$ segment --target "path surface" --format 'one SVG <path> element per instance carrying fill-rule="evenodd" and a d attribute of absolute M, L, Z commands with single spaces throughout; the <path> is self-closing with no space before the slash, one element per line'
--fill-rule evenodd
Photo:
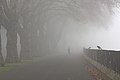
<path fill-rule="evenodd" d="M 0 80 L 92 80 L 85 68 L 84 64 L 83 63 L 82 57 L 80 57 L 80 55 L 69 56 L 65 55 L 58 55 L 60 56 L 55 56 L 49 57 L 42 59 L 39 61 L 25 65 L 18 68 L 9 72 L 1 73 L 0 74 Z"/>

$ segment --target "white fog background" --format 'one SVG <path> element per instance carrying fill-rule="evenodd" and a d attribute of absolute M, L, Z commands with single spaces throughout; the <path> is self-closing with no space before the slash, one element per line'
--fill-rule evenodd
<path fill-rule="evenodd" d="M 64 26 L 64 29 L 63 29 L 61 37 L 59 38 L 59 42 L 56 48 L 56 51 L 63 52 L 67 52 L 67 49 L 70 48 L 72 53 L 80 53 L 84 46 L 86 48 L 90 47 L 93 48 L 97 48 L 96 46 L 100 45 L 103 49 L 120 50 L 120 36 L 119 38 L 120 30 L 120 19 L 119 10 L 115 10 L 115 14 L 113 14 L 112 20 L 108 27 L 99 27 L 87 25 L 86 23 L 81 23 L 78 21 L 73 20 L 75 19 L 68 18 L 65 22 L 63 26 Z M 2 36 L 1 34 L 2 40 L 2 52 L 4 55 L 5 58 L 6 54 L 6 48 L 5 48 L 7 43 L 6 32 L 5 28 L 2 27 L 0 32 L 1 32 Z M 20 52 L 20 39 L 18 35 L 18 44 L 17 42 L 18 49 L 19 54 Z M 82 26 L 84 27 L 79 27 Z"/>
<path fill-rule="evenodd" d="M 64 50 L 62 51 L 66 51 L 63 49 L 67 49 L 69 46 L 71 49 L 71 51 L 75 52 L 77 52 L 75 51 L 80 52 L 83 47 L 85 48 L 92 47 L 90 48 L 94 48 L 96 49 L 98 45 L 102 47 L 103 49 L 114 50 L 120 50 L 120 36 L 119 38 L 120 32 L 120 12 L 118 9 L 114 9 L 115 13 L 116 14 L 112 15 L 112 20 L 108 27 L 100 27 L 85 25 L 87 26 L 83 28 L 79 27 L 85 24 L 82 24 L 73 20 L 68 19 L 67 23 L 66 21 L 66 26 L 67 26 L 64 30 L 62 37 L 59 43 L 59 49 Z"/>

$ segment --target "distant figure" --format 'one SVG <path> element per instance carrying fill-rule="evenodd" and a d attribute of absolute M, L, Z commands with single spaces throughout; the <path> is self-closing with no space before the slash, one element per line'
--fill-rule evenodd
<path fill-rule="evenodd" d="M 96 47 L 101 50 L 103 49 L 99 46 Z"/>
<path fill-rule="evenodd" d="M 70 48 L 68 48 L 68 53 L 70 56 Z"/>

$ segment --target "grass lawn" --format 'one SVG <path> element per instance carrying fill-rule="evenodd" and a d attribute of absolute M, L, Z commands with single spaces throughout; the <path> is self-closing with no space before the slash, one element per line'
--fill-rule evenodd
<path fill-rule="evenodd" d="M 25 61 L 21 61 L 20 63 L 11 63 L 5 64 L 5 67 L 0 67 L 0 73 L 3 72 L 7 72 L 12 70 L 22 65 L 27 64 L 34 61 L 35 60 L 23 60 Z"/>
<path fill-rule="evenodd" d="M 11 70 L 14 69 L 22 63 L 15 63 L 13 64 L 6 64 L 5 67 L 0 67 L 0 72 L 6 72 Z"/>
<path fill-rule="evenodd" d="M 0 67 L 0 73 L 3 72 L 7 72 L 15 69 L 23 65 L 36 62 L 38 61 L 42 61 L 42 58 L 38 57 L 35 57 L 37 58 L 33 58 L 32 60 L 24 60 L 19 63 L 11 63 L 5 64 L 5 67 Z"/>

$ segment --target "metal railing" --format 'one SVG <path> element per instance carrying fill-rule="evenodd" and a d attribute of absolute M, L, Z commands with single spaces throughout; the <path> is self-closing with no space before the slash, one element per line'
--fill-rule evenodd
<path fill-rule="evenodd" d="M 108 68 L 113 70 L 118 73 L 120 73 L 120 51 L 106 50 L 90 49 L 84 49 L 84 53 L 90 58 L 96 61 L 102 65 L 103 65 Z"/>

